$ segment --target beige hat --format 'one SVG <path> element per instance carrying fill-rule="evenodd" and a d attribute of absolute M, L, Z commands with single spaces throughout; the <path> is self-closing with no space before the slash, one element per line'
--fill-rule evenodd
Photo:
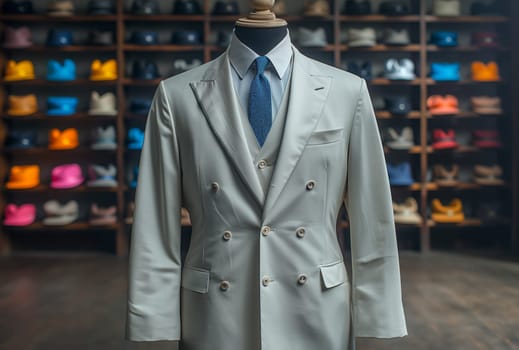
<path fill-rule="evenodd" d="M 47 12 L 49 16 L 70 16 L 74 15 L 74 4 L 72 1 L 68 0 L 55 0 L 49 4 Z"/>
<path fill-rule="evenodd" d="M 90 107 L 88 113 L 90 115 L 117 115 L 116 100 L 114 93 L 110 92 L 101 95 L 96 91 L 91 92 Z"/>

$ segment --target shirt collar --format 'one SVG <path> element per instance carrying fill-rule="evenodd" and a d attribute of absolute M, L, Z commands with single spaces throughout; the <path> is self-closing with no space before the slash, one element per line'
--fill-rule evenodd
<path fill-rule="evenodd" d="M 239 40 L 233 30 L 233 32 L 228 51 L 231 64 L 242 80 L 251 65 L 259 55 Z M 293 54 L 289 32 L 287 31 L 287 35 L 269 52 L 266 55 L 270 60 L 279 79 L 281 80 L 288 68 Z"/>

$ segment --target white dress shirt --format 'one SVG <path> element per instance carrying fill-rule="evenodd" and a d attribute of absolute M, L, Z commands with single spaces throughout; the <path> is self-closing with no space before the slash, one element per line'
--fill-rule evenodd
<path fill-rule="evenodd" d="M 278 110 L 289 79 L 293 53 L 289 34 L 287 29 L 287 35 L 269 52 L 265 55 L 269 58 L 270 62 L 267 66 L 264 74 L 270 85 L 272 101 L 272 120 L 274 120 Z M 247 115 L 250 86 L 256 74 L 255 68 L 251 66 L 259 55 L 239 40 L 235 33 L 233 32 L 229 48 L 229 60 L 230 58 L 233 85 L 243 110 Z"/>

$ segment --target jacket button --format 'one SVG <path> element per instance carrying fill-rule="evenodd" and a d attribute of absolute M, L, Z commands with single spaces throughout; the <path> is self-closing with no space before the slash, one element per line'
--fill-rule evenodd
<path fill-rule="evenodd" d="M 298 284 L 301 285 L 305 284 L 307 280 L 307 276 L 304 274 L 300 274 L 298 277 Z"/>
<path fill-rule="evenodd" d="M 226 241 L 228 241 L 232 238 L 232 234 L 231 231 L 224 231 L 223 235 L 223 239 Z"/>
<path fill-rule="evenodd" d="M 296 232 L 297 237 L 302 238 L 303 238 L 306 232 L 304 227 L 301 227 L 297 229 Z"/>
<path fill-rule="evenodd" d="M 311 180 L 307 182 L 306 185 L 306 189 L 309 190 L 313 190 L 315 186 L 315 181 L 313 180 Z"/>
<path fill-rule="evenodd" d="M 271 280 L 272 279 L 268 276 L 264 276 L 262 279 L 262 285 L 266 287 L 267 286 L 270 284 Z"/>
<path fill-rule="evenodd" d="M 260 169 L 264 169 L 267 165 L 267 161 L 262 159 L 262 161 L 261 159 L 258 163 L 258 168 Z"/>
<path fill-rule="evenodd" d="M 268 226 L 263 226 L 261 230 L 262 235 L 264 236 L 268 236 L 270 234 L 271 230 L 272 229 Z"/>
<path fill-rule="evenodd" d="M 214 193 L 215 192 L 219 191 L 220 186 L 219 185 L 217 182 L 212 182 L 211 185 L 211 189 Z"/>
<path fill-rule="evenodd" d="M 220 289 L 223 291 L 227 291 L 229 289 L 230 285 L 231 284 L 227 281 L 225 280 L 220 282 Z"/>

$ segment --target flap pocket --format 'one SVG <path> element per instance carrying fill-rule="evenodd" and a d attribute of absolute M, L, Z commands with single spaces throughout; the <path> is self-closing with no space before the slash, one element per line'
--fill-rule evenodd
<path fill-rule="evenodd" d="M 190 290 L 201 293 L 207 293 L 209 284 L 210 272 L 207 270 L 191 267 L 184 267 L 182 272 L 181 285 L 183 287 Z"/>
<path fill-rule="evenodd" d="M 331 288 L 339 285 L 345 282 L 346 278 L 346 270 L 343 261 L 339 261 L 331 264 L 320 266 L 320 270 L 323 282 L 326 288 Z"/>
<path fill-rule="evenodd" d="M 343 132 L 343 128 L 338 128 L 340 129 L 335 129 L 321 130 L 313 132 L 310 136 L 307 143 L 309 145 L 325 144 L 340 140 L 342 136 Z"/>

